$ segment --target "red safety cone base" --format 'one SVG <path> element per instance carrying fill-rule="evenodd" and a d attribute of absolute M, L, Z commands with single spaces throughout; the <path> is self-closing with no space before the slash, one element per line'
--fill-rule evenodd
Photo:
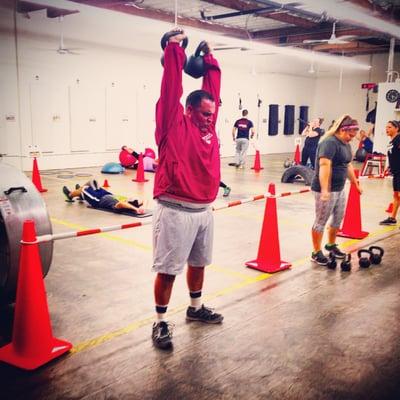
<path fill-rule="evenodd" d="M 255 166 L 252 167 L 250 168 L 256 171 L 259 171 L 265 168 L 263 167 L 253 167 Z"/>
<path fill-rule="evenodd" d="M 356 239 L 363 239 L 369 235 L 369 232 L 363 231 L 347 233 L 342 232 L 344 231 L 339 230 L 337 234 L 337 236 L 342 237 Z"/>
<path fill-rule="evenodd" d="M 34 357 L 27 357 L 20 354 L 14 349 L 13 343 L 8 344 L 0 349 L 0 360 L 14 366 L 27 370 L 32 370 L 37 368 L 41 366 L 58 357 L 72 348 L 72 344 L 66 341 L 55 338 L 53 338 L 52 347 L 50 353 L 38 355 Z"/>
<path fill-rule="evenodd" d="M 140 182 L 138 183 L 143 182 L 147 182 L 150 180 L 145 178 L 141 179 L 135 179 L 137 178 L 133 179 L 131 180 L 135 182 Z"/>
<path fill-rule="evenodd" d="M 290 268 L 291 264 L 285 261 L 280 261 L 280 263 L 278 264 L 264 263 L 261 261 L 257 260 L 253 260 L 245 263 L 246 266 L 253 269 L 268 273 L 274 273 L 282 271 Z"/>

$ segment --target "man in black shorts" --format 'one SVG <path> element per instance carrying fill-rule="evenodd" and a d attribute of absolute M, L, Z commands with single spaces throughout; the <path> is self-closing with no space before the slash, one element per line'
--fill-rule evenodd
<path fill-rule="evenodd" d="M 236 167 L 243 169 L 245 163 L 246 155 L 249 145 L 249 137 L 253 138 L 255 133 L 254 128 L 253 122 L 247 119 L 248 111 L 243 109 L 242 114 L 242 118 L 236 121 L 234 125 L 232 133 L 233 139 L 236 144 Z"/>
<path fill-rule="evenodd" d="M 117 199 L 113 194 L 98 186 L 97 180 L 91 180 L 82 186 L 76 185 L 76 190 L 70 191 L 65 185 L 63 188 L 63 192 L 68 201 L 72 202 L 74 198 L 78 198 L 87 202 L 91 207 L 109 210 L 117 212 L 120 210 L 131 210 L 135 213 L 140 214 L 144 214 L 143 202 L 136 200 L 122 201 Z"/>
<path fill-rule="evenodd" d="M 395 120 L 387 122 L 386 129 L 386 133 L 390 138 L 391 140 L 388 146 L 388 150 L 387 154 L 389 162 L 389 167 L 391 172 L 393 176 L 393 207 L 391 215 L 387 218 L 380 222 L 381 225 L 395 225 L 397 222 L 396 218 L 400 202 L 400 122 Z"/>

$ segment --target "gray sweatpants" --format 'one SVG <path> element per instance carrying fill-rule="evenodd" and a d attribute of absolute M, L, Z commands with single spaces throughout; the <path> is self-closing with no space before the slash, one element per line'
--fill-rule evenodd
<path fill-rule="evenodd" d="M 318 232 L 323 232 L 325 226 L 330 216 L 332 216 L 330 227 L 339 229 L 344 216 L 345 206 L 346 201 L 345 194 L 345 189 L 339 192 L 331 192 L 329 201 L 322 201 L 320 198 L 322 193 L 318 192 L 314 192 L 315 202 L 315 220 L 312 229 Z"/>
<path fill-rule="evenodd" d="M 240 139 L 236 139 L 236 164 L 239 165 L 245 165 L 246 155 L 249 145 L 249 139 L 243 138 L 238 138 Z"/>

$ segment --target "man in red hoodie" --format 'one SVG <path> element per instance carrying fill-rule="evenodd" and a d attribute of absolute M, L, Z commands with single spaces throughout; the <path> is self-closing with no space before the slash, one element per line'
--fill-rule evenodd
<path fill-rule="evenodd" d="M 221 73 L 217 62 L 206 45 L 204 59 L 205 70 L 203 79 L 202 90 L 196 90 L 187 96 L 185 111 L 179 100 L 183 94 L 182 81 L 182 71 L 185 60 L 185 54 L 180 42 L 186 37 L 183 31 L 178 31 L 170 38 L 164 53 L 164 69 L 161 87 L 161 94 L 156 106 L 156 138 L 159 154 L 159 165 L 155 175 L 154 194 L 157 203 L 153 218 L 153 271 L 157 272 L 154 289 L 157 320 L 153 323 L 152 339 L 155 346 L 162 349 L 172 348 L 172 333 L 171 326 L 165 319 L 175 277 L 182 272 L 187 262 L 187 283 L 191 302 L 186 313 L 186 320 L 210 323 L 221 323 L 224 317 L 202 304 L 201 298 L 205 266 L 211 264 L 213 233 L 213 215 L 210 205 L 217 196 L 220 179 L 220 165 L 218 139 L 215 131 L 220 93 L 220 79 Z"/>

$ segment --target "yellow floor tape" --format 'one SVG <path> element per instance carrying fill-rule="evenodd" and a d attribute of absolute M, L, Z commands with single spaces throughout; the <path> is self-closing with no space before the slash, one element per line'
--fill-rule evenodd
<path fill-rule="evenodd" d="M 69 354 L 75 354 L 91 348 L 96 347 L 103 343 L 125 334 L 130 333 L 144 326 L 151 324 L 154 320 L 154 315 L 150 316 L 134 322 L 124 327 L 89 340 L 79 343 L 72 348 Z M 208 295 L 204 296 L 205 300 L 215 299 L 215 298 L 230 294 L 242 288 L 258 282 L 263 281 L 273 276 L 273 274 L 261 273 L 256 276 L 252 276 L 216 266 L 211 266 L 211 269 L 218 271 L 224 270 L 225 273 L 229 272 L 229 275 L 242 279 L 241 281 Z M 388 226 L 369 234 L 368 239 L 377 238 L 381 234 L 388 233 L 394 231 L 399 228 L 396 226 Z M 341 243 L 341 248 L 348 248 L 357 243 L 361 243 L 366 240 L 361 240 L 351 239 Z M 183 304 L 168 311 L 169 316 L 182 312 L 187 308 L 187 304 Z M 304 258 L 297 260 L 292 263 L 292 267 L 302 265 L 308 260 L 308 256 Z"/>

